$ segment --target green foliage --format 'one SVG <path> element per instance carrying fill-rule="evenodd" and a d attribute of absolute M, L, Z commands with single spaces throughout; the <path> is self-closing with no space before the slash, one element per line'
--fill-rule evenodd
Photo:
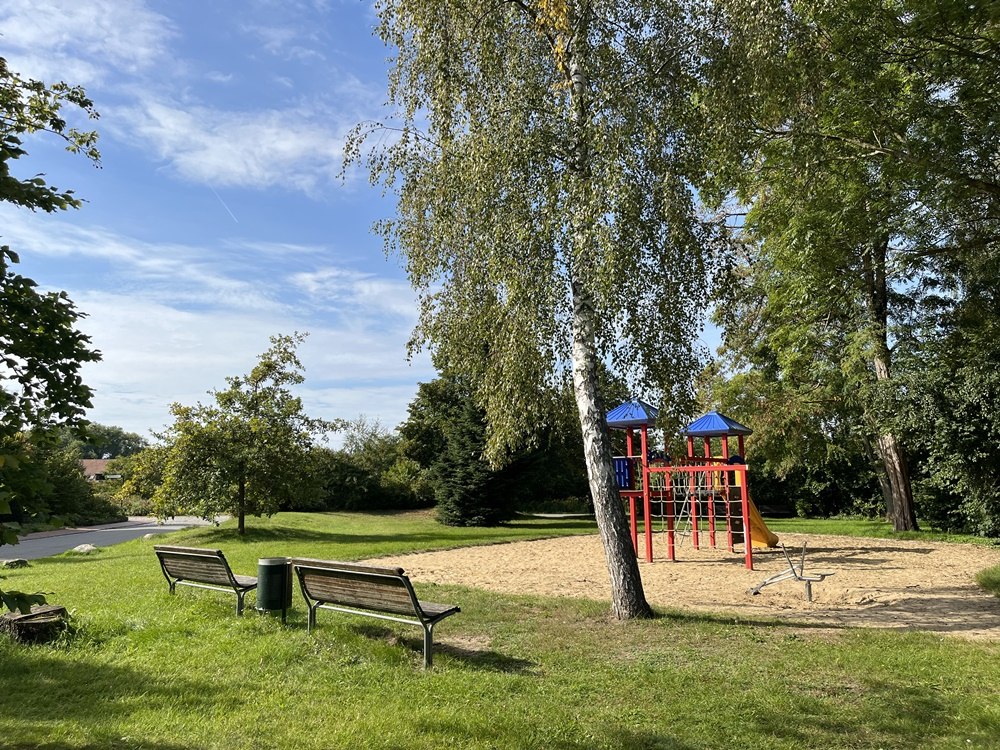
<path fill-rule="evenodd" d="M 433 464 L 432 473 L 434 478 L 438 520 L 447 525 L 494 526 L 508 519 L 514 511 L 509 504 L 510 496 L 502 492 L 501 473 L 492 470 L 484 454 L 486 443 L 486 417 L 468 392 L 450 404 L 448 418 L 443 425 L 445 449 Z"/>
<path fill-rule="evenodd" d="M 24 78 L 9 68 L 5 59 L 0 56 L 0 199 L 34 210 L 39 209 L 49 212 L 79 207 L 80 203 L 71 190 L 63 191 L 48 185 L 40 175 L 20 179 L 11 174 L 11 163 L 28 154 L 22 147 L 24 136 L 41 131 L 54 135 L 65 142 L 68 151 L 82 153 L 97 165 L 101 155 L 96 147 L 97 137 L 96 131 L 82 131 L 69 125 L 65 119 L 66 110 L 78 112 L 88 118 L 97 119 L 98 115 L 92 102 L 81 87 L 69 85 L 63 82 L 48 84 L 38 80 Z"/>
<path fill-rule="evenodd" d="M 490 466 L 483 453 L 486 441 L 486 425 L 484 412 L 476 404 L 472 391 L 465 380 L 447 376 L 419 385 L 417 395 L 409 409 L 409 418 L 400 428 L 404 452 L 425 470 L 428 482 L 433 489 L 438 519 L 448 526 L 495 526 L 511 517 L 510 496 L 502 492 L 503 472 Z"/>
<path fill-rule="evenodd" d="M 154 445 L 145 448 L 134 454 L 113 459 L 108 465 L 109 473 L 121 474 L 122 482 L 116 491 L 115 499 L 124 504 L 142 502 L 152 508 L 153 499 L 158 489 L 163 483 L 163 477 L 169 450 L 168 446 Z"/>
<path fill-rule="evenodd" d="M 907 0 L 873 4 L 848 0 L 826 3 L 754 3 L 720 0 L 709 17 L 705 92 L 700 99 L 717 168 L 701 193 L 720 206 L 730 199 L 749 207 L 728 272 L 719 285 L 727 302 L 718 319 L 727 327 L 724 357 L 768 421 L 775 412 L 806 444 L 788 455 L 784 468 L 771 452 L 767 460 L 779 472 L 807 475 L 823 464 L 823 454 L 879 455 L 888 469 L 886 436 L 893 435 L 900 460 L 915 459 L 921 514 L 952 529 L 962 521 L 994 534 L 989 515 L 997 500 L 984 493 L 960 457 L 969 444 L 958 432 L 973 430 L 988 441 L 990 429 L 969 428 L 962 409 L 988 399 L 992 388 L 981 379 L 963 376 L 965 395 L 957 398 L 948 383 L 951 356 L 936 344 L 951 308 L 982 305 L 995 310 L 1000 228 L 1000 141 L 996 137 L 995 99 L 1000 92 L 995 13 L 990 4 Z M 890 513 L 905 499 L 906 476 L 880 472 L 889 485 Z"/>
<path fill-rule="evenodd" d="M 9 439 L 25 428 L 46 429 L 59 425 L 71 425 L 79 422 L 90 405 L 91 389 L 84 385 L 79 374 L 81 363 L 100 360 L 100 354 L 89 348 L 90 339 L 76 330 L 75 325 L 82 316 L 64 292 L 38 293 L 35 282 L 12 271 L 11 264 L 17 263 L 17 256 L 5 246 L 0 248 L 0 347 L 0 440 Z"/>
<path fill-rule="evenodd" d="M 11 498 L 11 510 L 16 521 L 34 526 L 86 525 L 124 520 L 121 511 L 110 503 L 110 499 L 95 494 L 94 485 L 84 477 L 76 452 L 62 445 L 54 433 L 22 433 L 13 449 L 21 459 L 13 464 L 8 463 L 0 472 L 0 478 Z"/>
<path fill-rule="evenodd" d="M 398 192 L 398 216 L 380 225 L 390 251 L 401 253 L 422 305 L 413 346 L 430 343 L 439 369 L 469 377 L 489 422 L 485 454 L 498 464 L 547 413 L 544 392 L 570 363 L 574 312 L 592 316 L 584 336 L 597 338 L 586 365 L 593 369 L 606 356 L 635 384 L 666 395 L 664 417 L 673 409 L 682 414 L 690 401 L 689 379 L 699 363 L 693 335 L 701 327 L 706 267 L 718 240 L 711 226 L 696 221 L 691 186 L 684 178 L 697 164 L 696 139 L 687 139 L 692 85 L 685 55 L 674 52 L 690 45 L 681 10 L 672 3 L 603 3 L 598 6 L 567 4 L 558 23 L 531 4 L 476 1 L 466 5 L 424 0 L 393 0 L 380 4 L 380 36 L 399 50 L 390 79 L 390 103 L 399 108 L 399 135 L 368 155 L 373 178 Z M 359 158 L 365 137 L 382 129 L 380 124 L 361 125 L 349 149 L 349 158 Z M 581 24 L 579 32 L 567 34 L 568 23 Z"/>
<path fill-rule="evenodd" d="M 1000 537 L 1000 488 L 996 480 L 997 453 L 1000 448 L 1000 312 L 1000 283 L 985 277 L 980 285 L 992 290 L 988 296 L 971 292 L 961 304 L 949 306 L 948 313 L 934 317 L 934 331 L 906 349 L 907 404 L 899 419 L 909 434 L 921 460 L 920 511 L 936 528 L 973 532 L 988 537 Z"/>
<path fill-rule="evenodd" d="M 982 588 L 1000 598 L 1000 566 L 994 566 L 978 573 L 976 576 L 976 581 Z"/>
<path fill-rule="evenodd" d="M 25 430 L 42 431 L 60 425 L 79 424 L 93 394 L 78 375 L 81 363 L 100 359 L 99 353 L 89 348 L 90 340 L 74 328 L 81 315 L 64 292 L 39 293 L 35 281 L 13 272 L 11 266 L 18 262 L 17 254 L 4 245 L 0 249 L 0 518 L 12 512 L 12 502 L 23 499 L 25 465 L 28 461 L 21 433 Z M 23 77 L 9 69 L 6 60 L 0 56 L 0 200 L 30 209 L 51 212 L 80 206 L 72 191 L 62 191 L 47 184 L 40 174 L 21 179 L 11 173 L 12 163 L 27 155 L 23 145 L 24 137 L 42 130 L 64 140 L 71 152 L 81 152 L 97 164 L 96 131 L 84 132 L 68 125 L 63 112 L 78 110 L 89 119 L 98 116 L 83 89 L 60 82 L 51 85 Z M 5 605 L 22 608 L 32 599 L 17 592 L 0 592 Z M 0 544 L 16 543 L 16 536 L 0 522 Z"/>
<path fill-rule="evenodd" d="M 401 449 L 420 472 L 422 481 L 436 502 L 439 520 L 448 525 L 495 525 L 509 519 L 516 510 L 540 510 L 555 506 L 580 511 L 591 509 L 579 427 L 576 418 L 571 389 L 567 386 L 559 391 L 547 390 L 549 413 L 523 437 L 524 447 L 508 455 L 502 465 L 492 465 L 484 458 L 487 424 L 483 410 L 476 405 L 474 391 L 463 378 L 447 375 L 419 385 L 417 396 L 409 405 L 409 418 L 400 427 Z"/>
<path fill-rule="evenodd" d="M 746 442 L 747 458 L 750 468 L 750 485 L 755 503 L 767 512 L 784 515 L 791 512 L 804 517 L 825 517 L 842 514 L 872 515 L 881 512 L 883 504 L 870 449 L 859 426 L 862 422 L 843 380 L 838 378 L 813 381 L 798 377 L 797 372 L 779 373 L 772 350 L 763 346 L 756 352 L 753 369 L 725 377 L 712 368 L 703 373 L 701 392 L 705 408 L 716 408 L 753 429 L 754 433 Z"/>
<path fill-rule="evenodd" d="M 26 429 L 43 430 L 59 425 L 72 425 L 80 421 L 93 393 L 79 378 L 80 363 L 99 360 L 99 353 L 89 348 L 89 339 L 74 328 L 81 315 L 64 292 L 39 293 L 35 281 L 15 273 L 12 268 L 20 259 L 7 245 L 0 248 L 0 424 L 0 470 L 17 469 L 21 459 L 16 451 L 19 433 Z M 23 181 L 10 174 L 10 162 L 27 154 L 21 146 L 21 136 L 43 130 L 64 138 L 71 150 L 82 150 L 94 161 L 100 155 L 92 148 L 97 135 L 68 128 L 60 113 L 66 104 L 82 109 L 88 116 L 96 116 L 92 104 L 78 88 L 59 83 L 48 86 L 10 71 L 3 57 L 0 62 L 0 201 L 49 212 L 80 205 L 70 192 L 58 192 L 37 175 Z M 0 513 L 9 512 L 10 490 L 0 483 Z"/>
<path fill-rule="evenodd" d="M 163 448 L 143 451 L 133 473 L 123 484 L 122 495 L 142 494 L 155 484 L 158 471 L 163 478 L 151 495 L 159 516 L 185 512 L 208 518 L 224 513 L 236 516 L 242 534 L 246 515 L 272 514 L 283 507 L 309 505 L 311 496 L 320 488 L 303 473 L 309 464 L 314 437 L 336 425 L 304 415 L 300 398 L 292 395 L 290 388 L 304 381 L 295 348 L 304 338 L 302 334 L 271 336 L 271 347 L 259 357 L 257 365 L 245 376 L 227 377 L 228 389 L 212 392 L 215 405 L 170 406 L 175 420 L 162 436 Z"/>
<path fill-rule="evenodd" d="M 138 434 L 128 432 L 119 427 L 87 422 L 77 433 L 67 430 L 62 431 L 62 439 L 66 445 L 71 447 L 78 452 L 80 459 L 111 459 L 135 454 L 147 447 L 148 442 Z"/>

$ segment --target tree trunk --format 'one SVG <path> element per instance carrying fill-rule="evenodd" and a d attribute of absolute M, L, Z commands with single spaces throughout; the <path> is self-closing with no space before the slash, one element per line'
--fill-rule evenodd
<path fill-rule="evenodd" d="M 876 445 L 874 445 L 867 435 L 863 435 L 862 440 L 866 453 L 870 460 L 872 468 L 875 473 L 883 499 L 886 511 L 884 515 L 886 521 L 891 521 L 893 503 L 892 486 L 885 469 L 885 465 L 881 455 Z"/>
<path fill-rule="evenodd" d="M 894 531 L 906 531 L 918 529 L 912 494 L 912 489 L 907 461 L 901 444 L 895 434 L 889 431 L 878 430 L 876 441 L 876 451 L 881 461 L 889 487 L 891 496 L 887 503 L 887 518 L 892 523 Z M 890 378 L 889 349 L 881 346 L 874 359 L 874 366 L 877 382 L 888 382 Z"/>
<path fill-rule="evenodd" d="M 652 612 L 645 598 L 629 526 L 620 498 L 614 474 L 606 419 L 598 388 L 597 367 L 598 360 L 595 343 L 595 311 L 588 285 L 588 275 L 594 267 L 594 215 L 591 161 L 588 132 L 588 98 L 589 83 L 586 69 L 589 7 L 572 7 L 569 23 L 572 35 L 568 45 L 567 71 L 571 93 L 571 157 L 567 165 L 576 190 L 571 189 L 573 203 L 572 210 L 573 249 L 569 260 L 572 312 L 572 366 L 575 396 L 580 420 L 589 484 L 610 578 L 612 593 L 612 613 L 620 620 L 652 616 Z"/>
<path fill-rule="evenodd" d="M 617 619 L 628 619 L 652 616 L 652 612 L 645 598 L 629 525 L 620 499 L 614 474 L 604 408 L 597 387 L 597 363 L 593 332 L 593 310 L 586 293 L 578 282 L 573 281 L 573 336 L 572 365 L 575 396 L 580 420 L 588 478 L 597 521 L 605 553 L 612 590 L 612 612 Z"/>
<path fill-rule="evenodd" d="M 883 434 L 878 436 L 878 450 L 892 490 L 892 500 L 888 508 L 888 519 L 892 524 L 895 531 L 917 530 L 918 526 L 913 503 L 911 485 L 907 462 L 900 445 L 893 434 Z"/>
<path fill-rule="evenodd" d="M 891 380 L 891 351 L 888 344 L 888 288 L 886 276 L 886 259 L 889 241 L 888 236 L 882 236 L 873 241 L 864 254 L 864 265 L 868 308 L 873 332 L 874 353 L 872 359 L 876 382 L 880 384 L 889 384 Z M 883 420 L 882 415 L 874 414 L 870 420 L 876 427 L 876 452 L 884 469 L 884 479 L 888 482 L 887 517 L 896 531 L 918 530 L 912 494 L 912 488 L 905 454 L 900 441 L 894 433 L 881 427 Z"/>
<path fill-rule="evenodd" d="M 245 533 L 246 497 L 246 480 L 242 476 L 239 481 L 237 503 L 238 525 L 237 533 L 242 537 Z"/>

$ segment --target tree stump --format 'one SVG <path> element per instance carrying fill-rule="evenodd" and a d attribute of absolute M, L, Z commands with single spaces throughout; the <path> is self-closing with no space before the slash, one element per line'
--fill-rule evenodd
<path fill-rule="evenodd" d="M 58 637 L 67 627 L 68 615 L 66 608 L 58 605 L 35 605 L 27 615 L 19 612 L 9 612 L 0 616 L 0 632 L 8 633 L 14 640 L 24 643 L 43 643 L 51 641 Z"/>

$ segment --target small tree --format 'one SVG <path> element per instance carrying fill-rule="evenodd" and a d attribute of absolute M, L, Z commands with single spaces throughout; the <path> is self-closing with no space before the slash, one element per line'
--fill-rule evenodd
<path fill-rule="evenodd" d="M 302 501 L 301 494 L 319 491 L 313 482 L 302 482 L 303 467 L 307 466 L 314 437 L 336 426 L 329 422 L 310 418 L 303 413 L 301 400 L 288 389 L 303 382 L 302 367 L 295 350 L 305 334 L 271 336 L 271 347 L 259 357 L 258 364 L 245 376 L 227 378 L 228 389 L 214 392 L 215 405 L 171 406 L 175 421 L 162 437 L 167 442 L 162 483 L 152 496 L 158 513 L 164 515 L 180 511 L 195 513 L 206 518 L 219 514 L 230 514 L 238 518 L 238 534 L 245 534 L 245 515 L 271 515 L 282 507 Z M 127 481 L 123 493 L 131 488 Z"/>

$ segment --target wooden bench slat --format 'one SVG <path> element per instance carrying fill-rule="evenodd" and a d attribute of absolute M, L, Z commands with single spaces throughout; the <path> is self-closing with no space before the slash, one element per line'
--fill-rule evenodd
<path fill-rule="evenodd" d="M 336 577 L 325 574 L 319 574 L 306 570 L 304 574 L 304 581 L 312 598 L 321 599 L 325 602 L 408 615 L 415 615 L 413 603 L 408 591 L 398 579 L 388 579 L 384 582 L 377 583 L 356 574 L 345 573 L 343 577 Z"/>

